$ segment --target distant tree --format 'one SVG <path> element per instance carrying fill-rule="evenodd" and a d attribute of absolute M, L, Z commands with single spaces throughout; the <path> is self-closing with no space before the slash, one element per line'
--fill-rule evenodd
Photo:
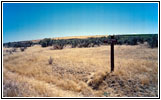
<path fill-rule="evenodd" d="M 42 40 L 38 43 L 43 47 L 51 46 L 53 43 L 53 42 L 50 38 L 46 38 Z"/>
<path fill-rule="evenodd" d="M 150 47 L 153 48 L 158 47 L 158 35 L 152 35 L 152 37 L 147 40 L 149 41 L 147 41 Z"/>

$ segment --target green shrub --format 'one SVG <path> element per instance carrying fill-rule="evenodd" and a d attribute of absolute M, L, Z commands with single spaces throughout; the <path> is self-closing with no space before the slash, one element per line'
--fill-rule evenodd
<path fill-rule="evenodd" d="M 149 38 L 147 42 L 148 42 L 149 46 L 152 48 L 158 47 L 158 35 L 151 35 L 153 36 Z"/>
<path fill-rule="evenodd" d="M 50 38 L 46 38 L 42 40 L 38 43 L 43 47 L 51 46 L 53 43 L 53 42 Z"/>
<path fill-rule="evenodd" d="M 127 40 L 128 45 L 136 45 L 137 43 L 137 38 L 135 37 L 132 37 L 128 38 L 128 42 Z"/>

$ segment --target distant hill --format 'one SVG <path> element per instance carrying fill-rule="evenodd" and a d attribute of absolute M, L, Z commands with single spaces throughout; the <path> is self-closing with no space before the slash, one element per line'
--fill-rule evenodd
<path fill-rule="evenodd" d="M 14 42 L 4 43 L 3 46 L 6 47 L 28 47 L 38 44 L 36 45 L 41 45 L 42 47 L 46 47 L 56 45 L 60 46 L 62 49 L 65 46 L 70 45 L 73 47 L 71 48 L 80 47 L 78 48 L 87 47 L 92 47 L 97 46 L 110 44 L 109 40 L 111 39 L 110 34 L 109 36 L 105 35 L 96 35 L 94 36 L 78 36 L 66 37 L 48 38 L 41 39 L 28 41 L 24 41 Z M 136 44 L 141 43 L 148 42 L 148 43 L 152 48 L 154 47 L 158 47 L 158 34 L 130 34 L 132 35 L 127 34 L 125 35 L 115 35 L 115 39 L 117 39 L 117 40 L 116 44 L 121 45 L 125 44 L 126 45 L 138 45 Z"/>
<path fill-rule="evenodd" d="M 92 35 L 94 36 L 90 35 L 92 36 L 74 36 L 60 37 L 55 37 L 50 39 L 57 39 L 55 40 L 60 39 L 83 39 L 92 38 L 103 37 L 107 37 L 109 35 Z M 30 40 L 33 42 L 39 42 L 40 40 L 44 40 L 42 39 L 38 39 L 36 40 Z"/>

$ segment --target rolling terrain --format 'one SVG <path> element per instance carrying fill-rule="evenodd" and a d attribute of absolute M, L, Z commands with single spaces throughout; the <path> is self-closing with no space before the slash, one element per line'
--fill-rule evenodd
<path fill-rule="evenodd" d="M 3 48 L 3 96 L 26 97 L 157 97 L 158 95 L 158 48 L 150 48 L 143 44 L 131 46 L 129 45 L 115 45 L 115 69 L 113 73 L 110 73 L 110 45 L 104 45 L 88 48 L 71 48 L 67 46 L 60 50 L 51 50 L 52 46 L 47 47 L 43 49 L 40 45 L 36 45 L 29 47 L 22 52 L 18 47 L 15 52 L 11 53 L 7 52 L 7 50 L 11 50 L 14 48 Z"/>

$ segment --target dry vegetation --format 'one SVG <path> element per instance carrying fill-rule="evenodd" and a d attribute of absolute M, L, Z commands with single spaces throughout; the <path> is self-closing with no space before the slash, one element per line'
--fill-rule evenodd
<path fill-rule="evenodd" d="M 103 36 L 107 37 L 107 35 L 97 35 L 93 36 L 72 36 L 66 37 L 62 37 L 52 38 L 55 39 L 81 39 L 94 38 L 103 37 Z"/>
<path fill-rule="evenodd" d="M 57 39 L 55 40 L 62 39 L 81 39 L 94 38 L 103 37 L 107 37 L 109 35 L 93 35 L 89 36 L 75 36 L 61 37 L 56 37 L 51 39 Z M 38 39 L 36 40 L 32 40 L 32 42 L 37 42 L 43 39 Z"/>
<path fill-rule="evenodd" d="M 28 47 L 23 53 L 19 48 L 11 54 L 5 52 L 8 48 L 3 48 L 3 96 L 14 96 L 37 97 L 117 97 L 128 96 L 133 97 L 137 96 L 142 97 L 154 97 L 158 96 L 158 48 L 152 49 L 142 45 L 131 46 L 121 45 L 123 46 L 115 45 L 115 69 L 114 73 L 110 73 L 110 46 L 104 46 L 89 48 L 67 48 L 60 50 L 51 50 L 51 47 L 43 48 L 40 46 L 36 45 L 32 47 Z"/>

